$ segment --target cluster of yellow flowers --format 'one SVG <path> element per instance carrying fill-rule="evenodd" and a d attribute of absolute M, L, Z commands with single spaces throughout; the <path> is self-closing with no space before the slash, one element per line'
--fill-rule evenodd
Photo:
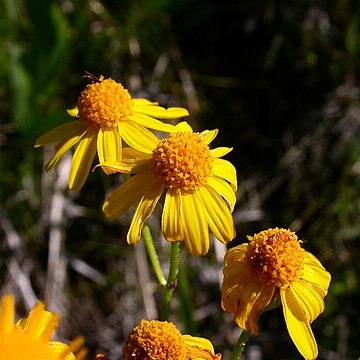
<path fill-rule="evenodd" d="M 128 243 L 135 244 L 139 241 L 143 227 L 161 198 L 164 202 L 161 223 L 162 232 L 166 240 L 172 242 L 184 242 L 191 255 L 206 255 L 209 249 L 210 232 L 225 245 L 235 238 L 235 229 L 232 214 L 236 201 L 237 180 L 235 167 L 227 160 L 221 159 L 233 148 L 221 147 L 210 149 L 209 145 L 217 135 L 218 130 L 207 130 L 197 133 L 184 121 L 174 125 L 160 121 L 178 119 L 190 115 L 184 108 L 164 108 L 153 102 L 143 99 L 133 99 L 124 87 L 112 79 L 101 76 L 89 83 L 78 99 L 77 107 L 67 112 L 76 119 L 47 132 L 36 140 L 35 147 L 57 142 L 55 152 L 46 165 L 46 171 L 51 170 L 69 149 L 77 145 L 72 161 L 68 182 L 70 190 L 80 190 L 88 177 L 97 152 L 99 163 L 94 167 L 99 167 L 108 175 L 116 173 L 133 174 L 130 178 L 111 193 L 102 205 L 106 218 L 113 219 L 122 215 L 132 206 L 136 207 L 127 236 Z M 287 229 L 273 228 L 248 237 L 249 242 L 231 248 L 225 255 L 221 305 L 223 310 L 234 314 L 235 323 L 242 329 L 256 335 L 258 331 L 257 321 L 260 314 L 274 303 L 275 299 L 280 299 L 288 331 L 296 347 L 305 359 L 315 359 L 318 353 L 317 346 L 310 325 L 324 309 L 324 299 L 330 283 L 330 275 L 313 255 L 303 249 L 295 233 Z M 0 359 L 14 359 L 6 349 L 12 342 L 19 341 L 24 355 L 27 347 L 41 354 L 30 359 L 81 359 L 86 356 L 78 339 L 68 345 L 49 341 L 58 320 L 58 316 L 45 311 L 41 303 L 34 308 L 28 318 L 13 325 L 13 301 L 11 297 L 4 297 L 0 310 L 0 350 Z M 164 321 L 144 320 L 131 332 L 123 351 L 123 359 L 169 359 L 173 360 L 204 359 L 210 360 L 221 359 L 221 354 L 215 354 L 212 344 L 208 340 L 181 334 L 174 324 Z M 160 139 L 149 129 L 165 133 Z M 106 359 L 106 355 L 98 354 L 97 359 Z"/>

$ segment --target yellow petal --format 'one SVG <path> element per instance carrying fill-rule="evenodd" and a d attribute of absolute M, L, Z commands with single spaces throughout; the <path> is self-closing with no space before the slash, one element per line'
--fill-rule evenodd
<path fill-rule="evenodd" d="M 111 128 L 100 128 L 98 133 L 97 140 L 97 151 L 100 164 L 101 163 L 114 163 L 112 164 L 120 163 L 122 159 L 122 146 L 120 134 L 117 127 Z M 103 171 L 108 175 L 113 173 L 109 167 L 102 167 Z"/>
<path fill-rule="evenodd" d="M 145 192 L 147 184 L 153 181 L 154 176 L 152 171 L 148 171 L 143 173 L 138 174 L 132 177 L 123 184 L 113 191 L 108 197 L 104 203 L 102 210 L 107 218 L 114 219 L 122 215 L 127 211 L 130 206 L 137 204 Z"/>
<path fill-rule="evenodd" d="M 233 219 L 230 211 L 220 196 L 212 187 L 208 186 L 204 186 L 199 189 L 198 192 L 202 200 L 203 205 L 205 212 L 207 221 L 209 225 L 210 230 L 218 240 L 226 244 L 230 241 L 235 237 L 235 231 Z"/>
<path fill-rule="evenodd" d="M 317 258 L 309 252 L 305 252 L 305 262 L 304 271 L 302 276 L 302 280 L 303 279 L 313 284 L 314 284 L 315 288 L 323 298 L 327 293 L 331 279 L 331 275 L 325 269 Z"/>
<path fill-rule="evenodd" d="M 248 323 L 250 330 L 253 334 L 258 334 L 258 330 L 257 321 L 261 313 L 270 303 L 274 295 L 275 290 L 275 286 L 264 284 L 263 284 L 258 297 L 256 299 L 248 316 Z"/>
<path fill-rule="evenodd" d="M 79 112 L 77 107 L 75 107 L 71 109 L 67 109 L 67 112 L 70 116 L 77 117 Z"/>
<path fill-rule="evenodd" d="M 89 128 L 85 135 L 81 139 L 77 148 L 74 154 L 71 166 L 68 183 L 71 190 L 78 191 L 82 188 L 88 176 L 93 161 L 96 153 L 97 135 L 98 130 L 94 128 Z"/>
<path fill-rule="evenodd" d="M 51 353 L 54 357 L 54 359 L 75 360 L 75 356 L 74 355 L 69 349 L 68 345 L 65 344 L 60 342 L 54 341 L 49 342 L 49 344 L 51 351 Z"/>
<path fill-rule="evenodd" d="M 79 137 L 85 133 L 87 127 L 80 121 L 70 121 L 55 128 L 44 134 L 38 138 L 37 138 L 35 142 L 34 147 L 38 147 L 43 146 L 50 143 L 57 142 L 62 142 L 68 139 L 75 137 Z"/>
<path fill-rule="evenodd" d="M 140 113 L 154 117 L 158 119 L 175 119 L 187 116 L 189 116 L 189 112 L 186 109 L 178 107 L 171 107 L 167 109 L 164 108 L 160 106 L 152 104 L 140 104 L 139 102 L 135 102 L 134 105 L 133 109 L 134 113 Z"/>
<path fill-rule="evenodd" d="M 147 128 L 164 132 L 172 132 L 177 131 L 175 125 L 163 123 L 163 122 L 147 115 L 139 113 L 136 113 L 128 117 L 131 120 L 137 124 Z"/>
<path fill-rule="evenodd" d="M 137 207 L 130 226 L 127 236 L 127 242 L 130 244 L 135 244 L 139 241 L 141 234 L 142 229 L 145 222 L 151 215 L 164 189 L 164 187 L 159 183 L 155 177 L 152 178 L 153 183 L 146 183 L 146 191 L 140 201 Z"/>
<path fill-rule="evenodd" d="M 213 161 L 213 175 L 224 179 L 229 182 L 235 192 L 237 189 L 237 183 L 236 170 L 235 168 L 229 161 L 222 159 L 215 158 Z"/>
<path fill-rule="evenodd" d="M 133 122 L 124 122 L 119 123 L 119 130 L 122 138 L 129 146 L 134 148 L 144 153 L 151 154 L 158 144 L 159 140 L 155 135 L 145 128 Z"/>
<path fill-rule="evenodd" d="M 86 128 L 82 133 L 71 136 L 58 144 L 57 145 L 55 149 L 55 153 L 53 155 L 45 165 L 45 169 L 47 172 L 51 170 L 54 166 L 56 166 L 58 162 L 64 154 L 79 142 L 86 132 Z"/>
<path fill-rule="evenodd" d="M 290 289 L 296 300 L 299 305 L 303 310 L 309 323 L 312 323 L 317 317 L 320 314 L 324 311 L 325 305 L 323 299 L 319 294 L 310 284 L 303 280 L 299 280 L 291 284 Z"/>
<path fill-rule="evenodd" d="M 125 147 L 122 149 L 122 153 L 123 159 L 150 159 L 152 156 L 152 154 L 142 152 L 131 147 Z"/>
<path fill-rule="evenodd" d="M 216 177 L 209 177 L 208 181 L 208 185 L 211 187 L 223 197 L 227 202 L 230 208 L 230 211 L 233 212 L 236 201 L 236 197 L 235 193 L 229 184 L 224 180 L 220 178 Z"/>
<path fill-rule="evenodd" d="M 40 302 L 35 305 L 35 306 L 30 312 L 28 317 L 25 323 L 24 329 L 28 334 L 33 336 L 37 338 L 41 338 L 46 341 L 49 341 L 55 329 L 58 325 L 58 319 L 59 321 L 58 315 L 52 313 L 47 311 L 45 311 L 45 307 L 44 303 Z M 42 337 L 45 332 L 45 338 Z"/>
<path fill-rule="evenodd" d="M 185 121 L 181 121 L 183 122 L 179 122 L 175 127 L 176 127 L 176 131 L 179 132 L 188 133 L 192 133 L 193 131 L 193 130 L 189 124 Z"/>
<path fill-rule="evenodd" d="M 149 105 L 157 105 L 160 103 L 156 102 L 152 102 L 146 99 L 132 99 L 133 108 L 142 107 L 140 106 Z"/>
<path fill-rule="evenodd" d="M 204 143 L 208 145 L 214 140 L 218 133 L 218 129 L 213 129 L 215 130 L 206 130 L 201 133 L 201 134 L 203 138 Z"/>
<path fill-rule="evenodd" d="M 5 333 L 11 332 L 13 329 L 14 320 L 15 314 L 15 301 L 13 296 L 11 295 L 6 295 L 2 297 L 0 307 L 0 323 L 2 327 L 2 331 Z"/>
<path fill-rule="evenodd" d="M 232 248 L 228 250 L 224 258 L 224 266 L 226 266 L 234 262 L 239 262 L 237 261 L 243 262 L 244 260 L 245 254 L 247 250 L 248 244 L 246 243 L 239 245 Z"/>
<path fill-rule="evenodd" d="M 239 326 L 241 328 L 245 330 L 251 330 L 256 336 L 256 329 L 250 329 L 248 319 L 253 306 L 260 294 L 263 284 L 261 281 L 253 279 L 246 284 L 243 288 L 241 293 L 238 299 L 238 305 L 237 310 L 235 314 L 235 321 Z"/>
<path fill-rule="evenodd" d="M 309 323 L 306 318 L 305 314 L 303 310 L 298 303 L 296 299 L 290 289 L 284 290 L 280 289 L 280 293 L 283 310 L 286 324 L 289 334 L 291 338 L 298 350 L 305 359 L 309 360 L 316 359 L 318 354 L 318 350 L 316 342 Z"/>
<path fill-rule="evenodd" d="M 209 230 L 202 201 L 197 191 L 193 194 L 181 195 L 182 202 L 181 213 L 181 219 L 185 244 L 190 253 L 195 256 L 204 255 L 209 251 Z"/>
<path fill-rule="evenodd" d="M 188 335 L 182 335 L 182 339 L 183 339 L 186 345 L 198 347 L 198 348 L 203 349 L 209 350 L 210 352 L 214 353 L 214 349 L 212 343 L 207 339 L 199 337 L 195 337 Z"/>
<path fill-rule="evenodd" d="M 162 230 L 165 238 L 169 241 L 182 241 L 184 238 L 183 230 L 181 224 L 181 207 L 182 199 L 179 191 L 173 190 L 168 190 L 166 193 L 165 198 L 162 216 Z"/>
<path fill-rule="evenodd" d="M 212 149 L 210 151 L 213 158 L 218 158 L 222 157 L 226 155 L 233 150 L 233 148 L 223 147 L 220 147 Z"/>

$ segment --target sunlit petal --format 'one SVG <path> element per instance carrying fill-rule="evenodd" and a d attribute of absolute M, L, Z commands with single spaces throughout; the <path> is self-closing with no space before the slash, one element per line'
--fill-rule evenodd
<path fill-rule="evenodd" d="M 153 175 L 152 171 L 147 171 L 132 177 L 112 192 L 105 201 L 102 209 L 104 213 L 107 218 L 114 219 L 122 215 L 128 210 L 130 206 L 135 205 L 140 201 L 146 190 L 146 187 L 149 182 L 153 182 Z"/>
<path fill-rule="evenodd" d="M 122 144 L 120 134 L 117 127 L 111 128 L 100 128 L 98 133 L 97 140 L 97 151 L 100 164 L 101 163 L 114 163 L 112 164 L 120 163 L 122 159 Z M 108 175 L 114 173 L 109 167 L 102 167 L 103 171 Z"/>
<path fill-rule="evenodd" d="M 303 310 L 309 323 L 313 322 L 316 317 L 324 311 L 325 305 L 322 297 L 310 284 L 303 280 L 298 280 L 300 281 L 293 282 L 290 287 L 289 291 L 291 291 L 297 302 Z"/>
<path fill-rule="evenodd" d="M 130 226 L 127 236 L 127 242 L 130 244 L 135 244 L 140 240 L 141 231 L 146 220 L 150 217 L 164 189 L 158 182 L 155 178 L 148 178 L 154 182 L 152 183 L 146 183 L 146 190 L 137 207 Z"/>
<path fill-rule="evenodd" d="M 2 332 L 6 333 L 10 332 L 13 328 L 13 323 L 15 315 L 15 302 L 13 296 L 9 295 L 5 295 L 7 296 L 2 297 L 0 307 L 0 323 L 2 327 Z"/>
<path fill-rule="evenodd" d="M 214 235 L 217 239 L 226 244 L 230 241 L 235 237 L 235 230 L 232 216 L 230 211 L 220 196 L 212 187 L 208 186 L 204 186 L 198 190 L 199 195 L 202 200 L 206 218 L 209 225 L 210 230 Z"/>
<path fill-rule="evenodd" d="M 235 192 L 237 189 L 237 183 L 236 170 L 235 168 L 229 161 L 222 159 L 215 158 L 213 161 L 213 170 L 214 176 L 216 176 L 224 179 L 228 181 L 232 187 Z"/>
<path fill-rule="evenodd" d="M 216 158 L 220 158 L 226 155 L 232 151 L 233 149 L 234 148 L 224 147 L 220 147 L 212 149 L 210 151 L 212 155 L 212 157 Z"/>
<path fill-rule="evenodd" d="M 184 238 L 183 230 L 181 224 L 181 215 L 182 199 L 179 191 L 173 190 L 168 190 L 166 193 L 165 198 L 162 216 L 162 230 L 165 237 L 168 241 L 182 241 Z"/>
<path fill-rule="evenodd" d="M 209 233 L 207 221 L 203 205 L 201 198 L 197 191 L 192 194 L 182 194 L 181 218 L 184 236 L 184 241 L 189 251 L 192 255 L 205 255 L 209 249 Z"/>
<path fill-rule="evenodd" d="M 134 103 L 134 113 L 140 113 L 154 117 L 158 119 L 175 119 L 187 116 L 189 116 L 189 114 L 187 110 L 183 108 L 177 107 L 171 107 L 166 109 L 160 106 L 151 104 L 144 104 Z"/>
<path fill-rule="evenodd" d="M 280 294 L 286 325 L 290 336 L 298 350 L 304 358 L 309 360 L 316 359 L 318 352 L 317 344 L 311 329 L 309 322 L 307 320 L 304 312 L 291 291 L 285 290 L 280 289 Z"/>
<path fill-rule="evenodd" d="M 163 122 L 147 115 L 139 113 L 136 113 L 130 116 L 129 115 L 129 120 L 131 120 L 137 124 L 143 126 L 147 128 L 164 132 L 172 132 L 177 131 L 176 127 L 174 125 L 170 124 L 163 123 Z"/>
<path fill-rule="evenodd" d="M 129 146 L 134 148 L 142 152 L 146 153 L 151 154 L 153 149 L 156 147 L 159 141 L 155 135 L 145 128 L 133 122 L 122 122 L 119 126 L 120 134 L 123 139 Z"/>
<path fill-rule="evenodd" d="M 71 190 L 79 191 L 84 184 L 87 178 L 93 161 L 95 156 L 96 151 L 97 135 L 98 130 L 94 128 L 89 128 L 85 135 L 81 139 L 77 148 L 74 154 L 71 166 L 68 183 Z"/>
<path fill-rule="evenodd" d="M 201 134 L 203 138 L 204 143 L 208 145 L 214 140 L 218 133 L 218 129 L 213 129 L 215 130 L 206 130 L 201 133 Z"/>
<path fill-rule="evenodd" d="M 210 177 L 208 180 L 208 185 L 211 187 L 223 197 L 227 202 L 230 208 L 230 211 L 233 212 L 236 201 L 236 196 L 233 190 L 229 184 L 229 183 L 222 179 L 217 177 Z"/>
<path fill-rule="evenodd" d="M 55 128 L 49 131 L 36 139 L 34 147 L 38 147 L 43 146 L 50 143 L 57 142 L 63 142 L 69 139 L 74 138 L 79 138 L 84 134 L 86 130 L 86 126 L 80 121 L 70 121 Z"/>

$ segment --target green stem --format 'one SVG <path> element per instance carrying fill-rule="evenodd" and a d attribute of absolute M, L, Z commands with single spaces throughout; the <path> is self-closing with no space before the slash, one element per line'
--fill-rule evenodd
<path fill-rule="evenodd" d="M 243 330 L 240 335 L 238 340 L 234 348 L 232 355 L 230 356 L 229 360 L 239 360 L 242 353 L 246 345 L 246 344 L 250 337 L 251 333 L 248 331 Z"/>
<path fill-rule="evenodd" d="M 169 320 L 170 310 L 170 305 L 173 292 L 175 288 L 178 274 L 179 264 L 179 259 L 180 249 L 179 242 L 171 242 L 170 266 L 169 271 L 168 279 L 165 286 L 163 286 L 162 293 L 161 311 L 160 316 L 160 320 L 165 321 Z"/>
<path fill-rule="evenodd" d="M 142 231 L 142 235 L 152 266 L 158 281 L 161 286 L 165 287 L 167 283 L 162 271 L 160 263 L 157 254 L 156 250 L 154 246 L 153 239 L 151 232 L 147 224 L 146 223 L 143 227 Z"/>

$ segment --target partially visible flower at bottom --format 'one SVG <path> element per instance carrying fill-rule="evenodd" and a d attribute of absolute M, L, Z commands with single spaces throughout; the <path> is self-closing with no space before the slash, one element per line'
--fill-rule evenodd
<path fill-rule="evenodd" d="M 327 293 L 331 277 L 315 256 L 301 248 L 301 243 L 294 232 L 285 229 L 275 228 L 263 231 L 249 238 L 250 242 L 230 249 L 225 256 L 224 263 L 224 276 L 222 288 L 222 308 L 227 312 L 234 313 L 236 323 L 242 328 L 256 335 L 258 334 L 257 320 L 262 311 L 269 307 L 276 297 L 280 296 L 286 324 L 289 334 L 301 355 L 306 359 L 315 359 L 318 354 L 318 348 L 313 334 L 310 325 L 324 310 L 325 305 L 323 299 Z"/>
<path fill-rule="evenodd" d="M 80 337 L 76 338 L 68 345 L 64 343 L 56 341 L 51 341 L 54 331 L 58 327 L 59 317 L 57 314 L 45 310 L 45 305 L 41 302 L 37 303 L 30 312 L 27 318 L 20 319 L 17 323 L 14 323 L 15 307 L 14 297 L 11 295 L 6 295 L 1 299 L 0 310 L 0 360 L 77 360 L 84 360 L 87 352 L 83 345 L 84 340 Z"/>
<path fill-rule="evenodd" d="M 215 354 L 214 349 L 210 341 L 206 339 L 198 337 L 193 337 L 189 335 L 182 335 L 173 323 L 165 321 L 149 320 L 142 320 L 132 331 L 127 340 L 123 350 L 123 360 L 150 360 L 154 359 L 161 360 L 221 360 L 221 354 Z"/>

